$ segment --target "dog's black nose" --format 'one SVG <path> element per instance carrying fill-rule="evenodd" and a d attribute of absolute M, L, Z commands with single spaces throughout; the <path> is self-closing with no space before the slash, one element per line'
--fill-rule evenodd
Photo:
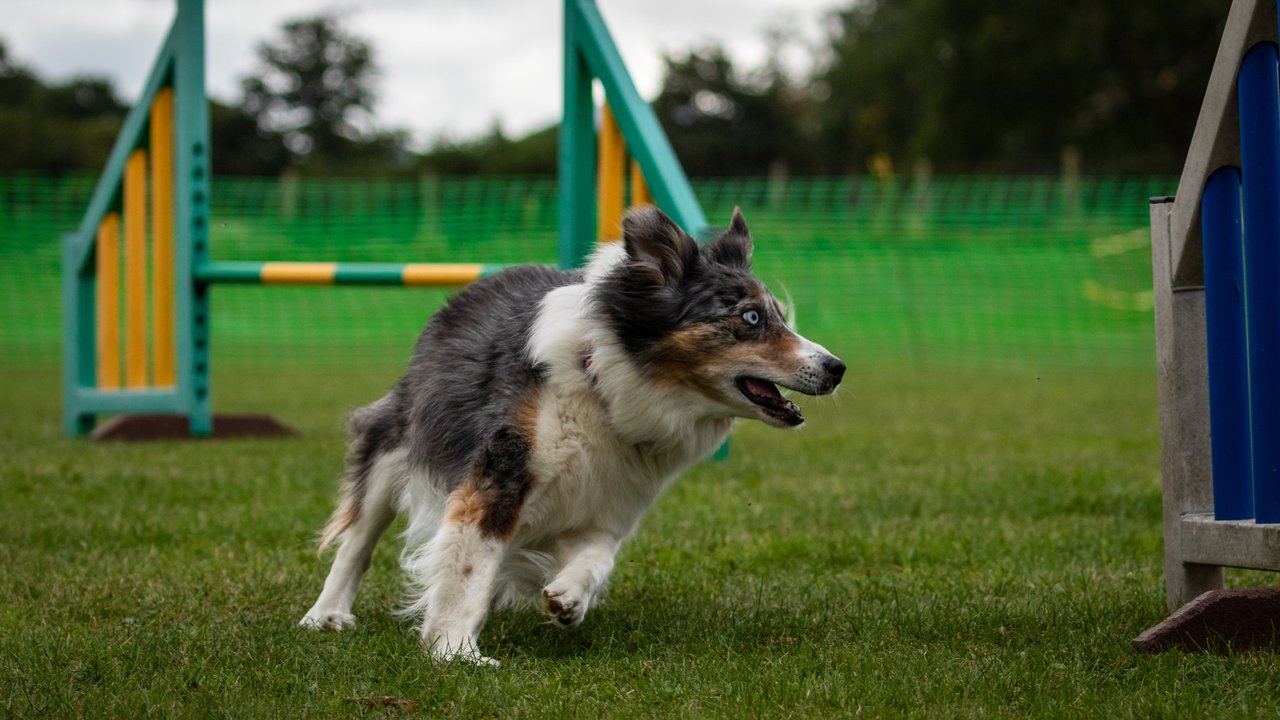
<path fill-rule="evenodd" d="M 839 384 L 846 370 L 846 365 L 839 359 L 833 356 L 829 356 L 823 360 L 823 367 L 831 379 L 833 386 Z"/>

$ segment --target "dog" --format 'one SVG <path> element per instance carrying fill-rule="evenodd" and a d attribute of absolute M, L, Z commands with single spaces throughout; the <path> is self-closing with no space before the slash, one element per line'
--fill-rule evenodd
<path fill-rule="evenodd" d="M 450 300 L 424 328 L 406 374 L 384 398 L 354 413 L 340 505 L 322 534 L 321 549 L 336 541 L 340 545 L 320 595 L 300 623 L 307 627 L 339 630 L 353 626 L 352 604 L 376 543 L 398 513 L 409 516 L 401 562 L 413 586 L 405 614 L 419 619 L 422 641 L 433 658 L 497 665 L 478 650 L 478 636 L 490 610 L 532 600 L 560 626 L 578 626 L 606 587 L 618 549 L 669 482 L 687 467 L 711 454 L 725 441 L 736 418 L 757 419 L 780 429 L 802 425 L 803 413 L 776 386 L 813 396 L 835 391 L 846 365 L 821 346 L 794 333 L 782 306 L 751 270 L 752 239 L 740 209 L 722 236 L 702 248 L 659 209 L 646 205 L 623 216 L 621 242 L 601 245 L 583 270 L 567 271 L 532 265 L 513 267 L 473 283 Z"/>

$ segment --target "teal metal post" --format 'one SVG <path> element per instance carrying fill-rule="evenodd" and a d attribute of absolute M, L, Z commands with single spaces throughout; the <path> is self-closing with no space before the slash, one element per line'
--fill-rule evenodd
<path fill-rule="evenodd" d="M 652 109 L 640 96 L 593 0 L 566 0 L 566 16 L 573 15 L 572 36 L 576 47 L 595 77 L 599 78 L 630 152 L 642 169 L 657 205 L 694 237 L 704 237 L 708 228 L 708 223 L 669 141 Z M 566 85 L 566 98 L 570 95 Z"/>
<path fill-rule="evenodd" d="M 594 0 L 564 0 L 564 108 L 560 138 L 559 163 L 559 205 L 560 215 L 559 260 L 562 269 L 580 266 L 593 245 L 597 209 L 595 187 L 596 144 L 592 79 L 599 78 L 629 151 L 641 169 L 658 206 L 695 238 L 707 238 L 708 222 L 669 141 L 651 107 L 639 95 Z M 727 440 L 714 455 L 720 461 L 729 454 Z"/>
<path fill-rule="evenodd" d="M 96 383 L 95 285 L 92 275 L 83 272 L 79 254 L 85 242 L 78 233 L 69 233 L 63 238 L 62 253 L 63 317 L 63 380 L 64 432 L 71 436 L 82 436 L 91 431 L 96 421 L 96 414 L 84 411 L 80 398 L 80 388 L 92 387 Z"/>
<path fill-rule="evenodd" d="M 175 297 L 178 387 L 183 414 L 187 415 L 191 436 L 208 436 L 212 431 L 212 414 L 210 392 L 210 336 L 209 285 L 195 282 L 195 268 L 209 259 L 210 159 L 209 122 L 205 80 L 204 0 L 178 0 L 178 14 L 175 23 L 176 42 L 174 64 L 175 111 L 175 263 Z"/>
<path fill-rule="evenodd" d="M 596 151 L 591 73 L 580 50 L 579 36 L 582 32 L 576 0 L 566 0 L 564 7 L 563 45 L 564 49 L 564 88 L 558 164 L 559 243 L 558 260 L 561 268 L 568 269 L 580 266 L 590 252 L 595 240 L 596 211 L 595 176 Z"/>
<path fill-rule="evenodd" d="M 591 250 L 595 229 L 595 136 L 592 79 L 599 78 L 631 155 L 641 167 L 657 205 L 694 237 L 705 237 L 709 225 L 669 141 L 650 106 L 639 95 L 594 0 L 564 0 L 564 107 L 559 150 L 560 265 L 567 268 L 579 265 Z"/>

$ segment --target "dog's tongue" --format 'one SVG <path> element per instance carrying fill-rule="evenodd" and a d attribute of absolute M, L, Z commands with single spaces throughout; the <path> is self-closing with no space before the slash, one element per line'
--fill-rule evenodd
<path fill-rule="evenodd" d="M 751 393 L 759 397 L 772 399 L 783 400 L 782 396 L 774 384 L 769 382 L 752 378 L 745 378 L 743 381 Z"/>

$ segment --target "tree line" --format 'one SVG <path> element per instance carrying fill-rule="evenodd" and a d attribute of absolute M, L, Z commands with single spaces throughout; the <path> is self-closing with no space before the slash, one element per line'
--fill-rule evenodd
<path fill-rule="evenodd" d="M 1043 173 L 1069 169 L 1101 173 L 1170 173 L 1179 170 L 1195 122 L 1229 4 L 1223 0 L 1185 0 L 1180 3 L 1026 0 L 1014 4 L 987 0 L 856 0 L 826 17 L 827 32 L 806 70 L 789 71 L 780 60 L 781 51 L 800 42 L 782 30 L 769 35 L 771 51 L 761 67 L 738 68 L 721 46 L 701 46 L 664 56 L 664 80 L 652 106 L 689 174 L 699 176 L 920 172 L 959 173 Z M 549 174 L 554 173 L 558 136 L 554 125 L 520 138 L 508 138 L 497 124 L 488 134 L 462 141 L 437 141 L 425 153 L 412 150 L 407 130 L 379 128 L 375 120 L 377 63 L 373 43 L 349 31 L 337 14 L 289 21 L 256 48 L 257 70 L 241 80 L 241 97 L 233 104 L 210 100 L 214 173 L 233 175 Z M 128 109 L 107 79 L 89 76 L 51 84 L 11 57 L 0 41 L 0 170 L 76 171 L 100 169 Z"/>

